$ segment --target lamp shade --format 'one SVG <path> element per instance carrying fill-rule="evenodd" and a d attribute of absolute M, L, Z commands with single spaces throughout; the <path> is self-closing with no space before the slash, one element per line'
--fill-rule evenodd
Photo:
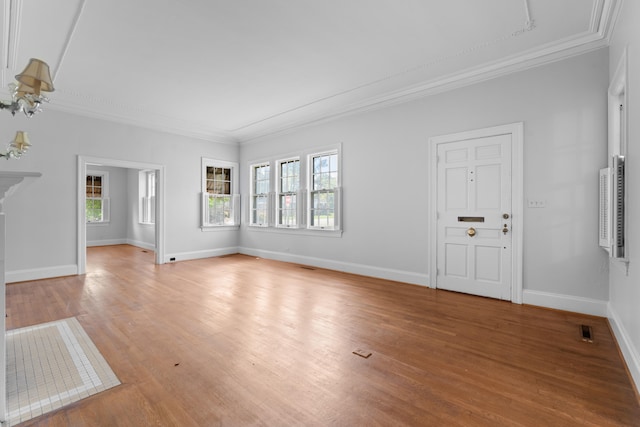
<path fill-rule="evenodd" d="M 50 74 L 49 67 L 44 61 L 35 58 L 31 58 L 29 63 L 22 73 L 15 76 L 17 80 L 27 86 L 31 87 L 36 95 L 40 95 L 40 91 L 53 92 L 54 89 Z"/>
<path fill-rule="evenodd" d="M 23 131 L 17 131 L 14 140 L 10 143 L 11 147 L 18 149 L 20 151 L 27 151 L 31 144 L 28 137 L 27 133 Z"/>
<path fill-rule="evenodd" d="M 25 95 L 30 94 L 34 94 L 35 92 L 33 87 L 27 86 L 27 85 L 23 83 L 19 83 L 16 90 L 16 96 L 19 98 L 23 98 Z"/>

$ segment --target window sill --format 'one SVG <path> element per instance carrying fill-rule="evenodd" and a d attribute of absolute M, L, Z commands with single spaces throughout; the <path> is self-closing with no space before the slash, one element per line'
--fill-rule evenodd
<path fill-rule="evenodd" d="M 139 222 L 138 224 L 142 226 L 155 226 L 155 223 L 145 222 Z"/>
<path fill-rule="evenodd" d="M 234 225 L 232 226 L 202 226 L 200 227 L 202 232 L 207 232 L 226 231 L 236 231 L 240 229 L 240 225 Z"/>
<path fill-rule="evenodd" d="M 86 225 L 89 226 L 107 226 L 111 223 L 108 221 L 102 221 L 100 222 L 86 222 Z"/>
<path fill-rule="evenodd" d="M 247 228 L 251 231 L 270 233 L 284 234 L 293 235 L 298 235 L 320 237 L 337 238 L 341 238 L 343 231 L 341 230 L 314 229 L 306 228 L 280 227 L 262 227 L 250 226 Z"/>

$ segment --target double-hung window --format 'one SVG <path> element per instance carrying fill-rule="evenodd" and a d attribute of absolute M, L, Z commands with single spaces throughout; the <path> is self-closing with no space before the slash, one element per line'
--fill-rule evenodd
<path fill-rule="evenodd" d="M 86 207 L 85 211 L 87 223 L 105 223 L 109 222 L 109 209 L 108 186 L 108 172 L 104 171 L 88 171 L 86 177 Z"/>
<path fill-rule="evenodd" d="M 202 227 L 210 227 L 235 226 L 239 225 L 239 195 L 237 194 L 238 178 L 238 165 L 235 163 L 202 158 Z"/>
<path fill-rule="evenodd" d="M 156 172 L 152 170 L 139 171 L 139 222 L 143 224 L 155 224 L 155 211 L 156 189 Z"/>
<path fill-rule="evenodd" d="M 250 225 L 263 227 L 267 232 L 273 227 L 283 233 L 337 236 L 342 236 L 341 211 L 341 144 L 336 144 L 325 148 L 292 154 L 288 156 L 248 163 L 250 174 L 250 190 L 248 216 Z"/>
<path fill-rule="evenodd" d="M 300 171 L 300 161 L 298 157 L 293 159 L 283 160 L 277 162 L 278 168 L 278 176 L 276 202 L 277 220 L 277 226 L 294 228 L 300 226 L 299 211 Z"/>
<path fill-rule="evenodd" d="M 261 226 L 265 227 L 269 225 L 270 201 L 270 163 L 255 164 L 251 166 L 251 182 L 250 221 L 250 225 L 257 226 Z"/>
<path fill-rule="evenodd" d="M 335 230 L 340 229 L 340 183 L 338 150 L 333 150 L 328 152 L 318 153 L 309 155 L 309 168 L 308 172 L 309 182 L 309 199 L 307 212 L 309 228 Z"/>

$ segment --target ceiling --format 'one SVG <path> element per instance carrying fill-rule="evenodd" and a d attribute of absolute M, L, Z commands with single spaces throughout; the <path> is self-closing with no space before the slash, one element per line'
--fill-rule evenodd
<path fill-rule="evenodd" d="M 49 63 L 56 89 L 47 108 L 122 122 L 218 142 L 240 143 L 311 123 L 421 97 L 596 49 L 607 45 L 618 0 L 203 0 L 3 0 L 2 63 L 4 88 L 33 56 Z"/>

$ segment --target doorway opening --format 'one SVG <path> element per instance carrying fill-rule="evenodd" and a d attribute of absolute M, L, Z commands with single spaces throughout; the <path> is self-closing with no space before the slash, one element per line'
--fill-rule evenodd
<path fill-rule="evenodd" d="M 83 156 L 78 157 L 78 274 L 86 274 L 87 260 L 87 247 L 114 244 L 129 244 L 139 247 L 142 252 L 154 252 L 154 264 L 164 264 L 164 193 L 165 165 Z M 116 212 L 112 199 L 118 196 L 118 206 Z M 133 187 L 135 191 L 126 191 Z"/>

